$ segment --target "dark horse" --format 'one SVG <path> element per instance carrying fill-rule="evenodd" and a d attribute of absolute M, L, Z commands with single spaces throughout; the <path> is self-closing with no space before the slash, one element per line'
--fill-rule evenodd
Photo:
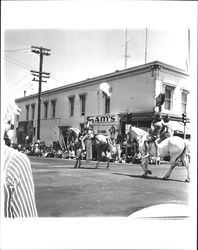
<path fill-rule="evenodd" d="M 116 147 L 113 145 L 108 137 L 102 134 L 97 134 L 92 138 L 95 151 L 96 149 L 97 156 L 97 160 L 96 167 L 97 169 L 102 156 L 102 153 L 105 153 L 107 158 L 107 164 L 106 168 L 109 169 L 109 164 L 111 155 L 116 153 Z M 74 145 L 76 153 L 76 162 L 74 168 L 80 168 L 81 164 L 82 156 L 83 156 L 81 140 L 79 139 Z"/>

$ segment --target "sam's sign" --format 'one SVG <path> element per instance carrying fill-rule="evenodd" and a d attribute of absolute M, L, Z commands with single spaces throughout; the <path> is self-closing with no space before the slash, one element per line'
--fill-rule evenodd
<path fill-rule="evenodd" d="M 92 119 L 90 120 L 94 123 L 114 123 L 118 122 L 118 115 L 101 115 L 103 116 L 99 115 L 101 116 L 88 116 L 87 119 Z"/>

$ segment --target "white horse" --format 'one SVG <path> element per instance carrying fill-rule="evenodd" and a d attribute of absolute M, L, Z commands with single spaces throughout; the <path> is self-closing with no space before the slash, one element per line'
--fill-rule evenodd
<path fill-rule="evenodd" d="M 189 163 L 188 158 L 188 157 L 190 153 L 190 146 L 188 141 L 181 138 L 177 136 L 172 136 L 159 143 L 158 146 L 159 144 L 159 148 L 160 156 L 163 157 L 170 156 L 170 164 L 171 164 L 170 168 L 163 178 L 164 179 L 168 179 L 170 176 L 173 170 L 176 165 L 176 161 L 179 159 L 181 160 L 187 171 L 187 177 L 185 181 L 188 182 L 190 181 Z M 152 174 L 151 170 L 148 169 L 148 158 L 143 158 L 145 154 L 145 149 L 144 140 L 145 140 L 148 133 L 142 129 L 131 126 L 129 132 L 129 138 L 131 142 L 134 138 L 138 141 L 139 145 L 139 150 L 142 155 L 142 157 L 141 165 L 144 171 L 144 172 L 143 176 L 147 176 L 148 174 Z M 156 155 L 156 149 L 154 143 L 149 143 L 149 152 L 151 156 Z"/>

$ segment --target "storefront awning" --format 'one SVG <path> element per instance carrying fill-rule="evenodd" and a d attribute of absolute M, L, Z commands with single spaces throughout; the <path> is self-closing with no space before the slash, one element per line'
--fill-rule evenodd
<path fill-rule="evenodd" d="M 182 122 L 174 121 L 169 121 L 170 124 L 173 130 L 178 133 L 183 134 L 184 132 L 184 126 Z M 185 132 L 186 134 L 190 134 L 190 130 L 188 126 L 188 124 L 187 124 L 185 130 Z"/>

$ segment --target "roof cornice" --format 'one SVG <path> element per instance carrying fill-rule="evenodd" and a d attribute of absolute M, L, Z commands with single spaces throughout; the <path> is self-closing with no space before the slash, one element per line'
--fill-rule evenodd
<path fill-rule="evenodd" d="M 77 87 L 83 87 L 91 85 L 100 83 L 100 82 L 109 80 L 109 79 L 121 77 L 125 76 L 126 77 L 131 75 L 129 74 L 138 74 L 144 72 L 150 71 L 152 66 L 160 67 L 180 74 L 187 77 L 189 76 L 185 70 L 169 65 L 159 61 L 155 61 L 136 66 L 122 70 L 117 70 L 114 72 L 99 76 L 91 78 L 77 82 L 69 84 L 56 88 L 51 89 L 46 91 L 41 92 L 41 96 L 47 95 L 55 92 L 59 92 L 61 91 L 74 89 Z M 38 96 L 38 94 L 34 94 L 29 96 L 18 98 L 17 97 L 16 102 L 27 100 L 34 98 Z"/>

